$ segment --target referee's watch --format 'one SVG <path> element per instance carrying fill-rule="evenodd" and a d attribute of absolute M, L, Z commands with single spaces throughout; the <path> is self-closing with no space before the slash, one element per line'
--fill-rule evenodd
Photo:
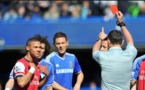
<path fill-rule="evenodd" d="M 121 27 L 123 26 L 127 26 L 126 25 L 123 21 L 121 22 L 116 21 L 116 24 Z"/>

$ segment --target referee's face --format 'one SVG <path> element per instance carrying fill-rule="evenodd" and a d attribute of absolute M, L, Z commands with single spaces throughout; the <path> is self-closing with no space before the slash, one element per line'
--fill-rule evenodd
<path fill-rule="evenodd" d="M 56 38 L 55 41 L 55 46 L 57 50 L 58 53 L 61 54 L 65 54 L 68 44 L 68 42 L 65 37 L 58 37 L 60 38 Z"/>

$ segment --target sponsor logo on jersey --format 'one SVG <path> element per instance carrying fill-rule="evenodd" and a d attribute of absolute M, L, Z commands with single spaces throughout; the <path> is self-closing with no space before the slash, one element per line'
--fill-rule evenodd
<path fill-rule="evenodd" d="M 145 80 L 145 70 L 141 70 L 140 72 L 139 79 L 140 80 Z"/>
<path fill-rule="evenodd" d="M 30 85 L 39 85 L 39 81 L 35 80 L 31 81 Z"/>
<path fill-rule="evenodd" d="M 66 73 L 73 73 L 73 69 L 57 69 L 56 72 L 57 74 Z"/>
<path fill-rule="evenodd" d="M 34 75 L 34 78 L 35 80 L 39 80 L 38 76 Z"/>

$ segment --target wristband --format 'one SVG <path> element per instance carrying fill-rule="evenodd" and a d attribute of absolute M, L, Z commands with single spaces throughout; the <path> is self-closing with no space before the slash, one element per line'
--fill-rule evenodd
<path fill-rule="evenodd" d="M 121 27 L 123 26 L 127 26 L 126 25 L 124 22 L 120 22 L 120 24 L 117 20 L 116 24 Z"/>
<path fill-rule="evenodd" d="M 33 67 L 32 66 L 29 70 L 29 72 L 33 74 L 35 72 L 35 68 Z"/>
<path fill-rule="evenodd" d="M 102 41 L 104 40 L 100 38 L 96 41 L 102 40 L 100 41 Z"/>
<path fill-rule="evenodd" d="M 6 88 L 3 90 L 12 90 L 10 88 Z"/>

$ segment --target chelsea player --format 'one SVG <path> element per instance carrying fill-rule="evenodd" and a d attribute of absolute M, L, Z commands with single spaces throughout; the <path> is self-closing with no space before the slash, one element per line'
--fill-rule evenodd
<path fill-rule="evenodd" d="M 54 70 L 54 79 L 53 88 L 59 90 L 80 90 L 81 84 L 83 80 L 84 76 L 78 61 L 75 55 L 73 54 L 71 54 L 67 52 L 66 51 L 67 48 L 69 43 L 68 42 L 66 34 L 62 32 L 58 32 L 54 35 L 53 39 L 53 43 L 56 49 L 56 52 L 53 52 L 47 56 L 45 60 L 47 61 L 45 62 L 51 62 L 53 66 Z M 73 73 L 76 73 L 77 75 L 77 79 L 75 84 L 73 88 L 72 85 Z"/>

